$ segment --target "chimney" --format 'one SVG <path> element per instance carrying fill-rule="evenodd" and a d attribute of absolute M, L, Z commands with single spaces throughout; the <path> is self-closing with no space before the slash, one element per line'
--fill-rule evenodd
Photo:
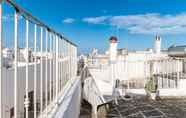
<path fill-rule="evenodd" d="M 111 36 L 109 40 L 110 44 L 110 59 L 111 63 L 112 61 L 116 61 L 117 55 L 117 46 L 118 42 L 117 37 L 113 36 L 112 37 Z"/>
<path fill-rule="evenodd" d="M 161 37 L 157 35 L 155 39 L 154 50 L 155 55 L 156 54 L 160 54 L 161 52 Z"/>

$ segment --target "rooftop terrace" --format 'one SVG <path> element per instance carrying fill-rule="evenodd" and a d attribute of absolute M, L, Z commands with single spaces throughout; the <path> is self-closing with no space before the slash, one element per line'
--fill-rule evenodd
<path fill-rule="evenodd" d="M 186 116 L 186 99 L 182 98 L 178 99 L 163 99 L 156 101 L 149 100 L 146 98 L 134 98 L 134 99 L 127 101 L 126 101 L 122 99 L 119 100 L 119 105 L 116 105 L 112 102 L 108 104 L 109 108 L 106 110 L 106 114 L 104 113 L 103 112 L 103 105 L 98 111 L 98 118 L 138 118 L 185 118 Z"/>

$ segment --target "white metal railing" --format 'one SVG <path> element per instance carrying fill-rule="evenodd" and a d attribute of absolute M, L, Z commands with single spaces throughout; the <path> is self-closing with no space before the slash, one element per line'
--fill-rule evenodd
<path fill-rule="evenodd" d="M 76 77 L 77 67 L 77 46 L 62 35 L 58 33 L 54 30 L 39 20 L 31 14 L 22 8 L 14 2 L 10 0 L 0 0 L 0 118 L 29 118 L 46 117 L 53 107 L 58 105 L 59 96 L 63 90 L 63 88 L 68 81 L 72 78 Z M 12 27 L 3 22 L 3 16 L 7 14 L 4 10 L 4 5 L 10 9 L 12 15 L 7 15 L 11 16 L 15 16 L 9 20 L 12 22 Z M 13 58 L 9 60 L 12 61 L 12 65 L 8 65 L 4 64 L 6 59 L 2 52 L 9 48 Z M 13 39 L 14 45 L 7 37 L 10 35 Z M 8 32 L 4 30 L 7 28 Z"/>
<path fill-rule="evenodd" d="M 157 81 L 156 81 L 158 85 L 158 88 L 176 88 L 178 87 L 178 83 L 180 79 L 184 79 L 181 77 L 184 76 L 184 59 L 176 59 L 168 58 L 170 59 L 157 60 L 153 62 L 148 62 L 152 65 L 153 63 L 152 70 L 153 70 L 152 73 L 156 78 Z"/>
<path fill-rule="evenodd" d="M 180 79 L 182 79 L 186 78 L 185 74 L 186 72 L 186 63 L 185 59 L 181 58 L 176 58 L 168 57 L 170 58 L 165 57 L 167 58 L 153 59 L 133 60 L 128 60 L 124 58 L 125 59 L 120 60 L 118 59 L 115 64 L 114 66 L 115 78 L 118 79 L 122 80 L 122 82 L 120 82 L 128 87 L 126 88 L 144 88 L 145 86 L 146 81 L 153 76 L 157 77 L 156 78 L 156 81 L 158 85 L 159 88 L 178 88 L 178 83 Z M 105 69 L 109 70 L 109 58 L 99 59 L 98 57 L 97 59 L 95 58 L 94 60 L 90 59 L 88 59 L 87 64 L 89 69 L 98 69 L 102 70 Z"/>

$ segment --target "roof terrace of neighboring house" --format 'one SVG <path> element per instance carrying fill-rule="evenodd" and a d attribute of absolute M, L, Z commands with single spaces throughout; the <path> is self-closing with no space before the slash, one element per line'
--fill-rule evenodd
<path fill-rule="evenodd" d="M 168 48 L 168 52 L 169 56 L 178 57 L 185 57 L 186 55 L 186 45 L 180 45 L 176 46 L 178 45 L 174 45 Z"/>
<path fill-rule="evenodd" d="M 124 55 L 118 52 L 117 45 L 118 40 L 110 41 L 110 46 L 109 50 L 107 54 L 98 54 L 93 57 L 87 59 L 87 72 L 89 73 L 84 82 L 84 91 L 85 95 L 84 98 L 93 106 L 93 111 L 98 107 L 108 103 L 110 108 L 107 112 L 105 117 L 128 117 L 126 118 L 140 117 L 144 118 L 149 117 L 159 117 L 161 118 L 168 117 L 172 118 L 177 117 L 181 118 L 180 114 L 171 114 L 172 109 L 168 106 L 169 101 L 170 102 L 175 105 L 178 103 L 174 100 L 170 101 L 163 98 L 172 98 L 176 100 L 175 98 L 180 98 L 180 96 L 186 96 L 185 88 L 186 80 L 186 72 L 185 70 L 186 66 L 185 59 L 181 58 L 174 58 L 170 56 L 167 50 L 161 50 L 161 39 L 156 40 L 156 38 L 160 38 L 159 36 L 155 38 L 155 45 L 153 50 L 137 51 L 131 51 L 133 52 L 127 50 L 127 54 Z M 148 82 L 152 78 L 157 87 L 158 93 L 157 95 L 162 101 L 151 103 L 154 101 L 142 100 L 146 99 L 146 95 L 147 95 L 145 87 Z M 118 96 L 119 101 L 119 105 L 113 104 L 114 99 L 114 95 L 116 80 L 119 80 L 118 92 Z M 180 109 L 183 114 L 186 114 L 182 106 L 176 110 Z M 129 95 L 131 99 L 128 101 L 125 101 L 128 99 L 122 96 Z M 164 107 L 170 111 L 165 112 L 160 107 Z M 150 111 L 143 110 L 141 107 L 145 109 L 146 105 Z M 126 49 L 120 49 L 119 52 L 126 51 Z M 129 110 L 127 105 L 133 106 Z M 97 114 L 101 115 L 99 109 Z M 180 102 L 185 102 L 179 99 L 177 99 Z M 138 105 L 137 101 L 141 101 Z M 114 55 L 116 57 L 110 57 Z M 93 86 L 88 89 L 89 86 Z M 133 107 L 136 108 L 134 111 Z"/>

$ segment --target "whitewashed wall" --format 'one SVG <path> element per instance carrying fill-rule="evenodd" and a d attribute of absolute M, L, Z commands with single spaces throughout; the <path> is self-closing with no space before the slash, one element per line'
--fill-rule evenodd
<path fill-rule="evenodd" d="M 64 91 L 61 97 L 61 103 L 59 103 L 59 104 L 55 111 L 49 114 L 48 114 L 47 118 L 79 118 L 80 113 L 81 101 L 81 93 L 82 89 L 81 82 L 80 78 L 76 77 L 76 78 L 71 79 L 65 87 Z"/>

